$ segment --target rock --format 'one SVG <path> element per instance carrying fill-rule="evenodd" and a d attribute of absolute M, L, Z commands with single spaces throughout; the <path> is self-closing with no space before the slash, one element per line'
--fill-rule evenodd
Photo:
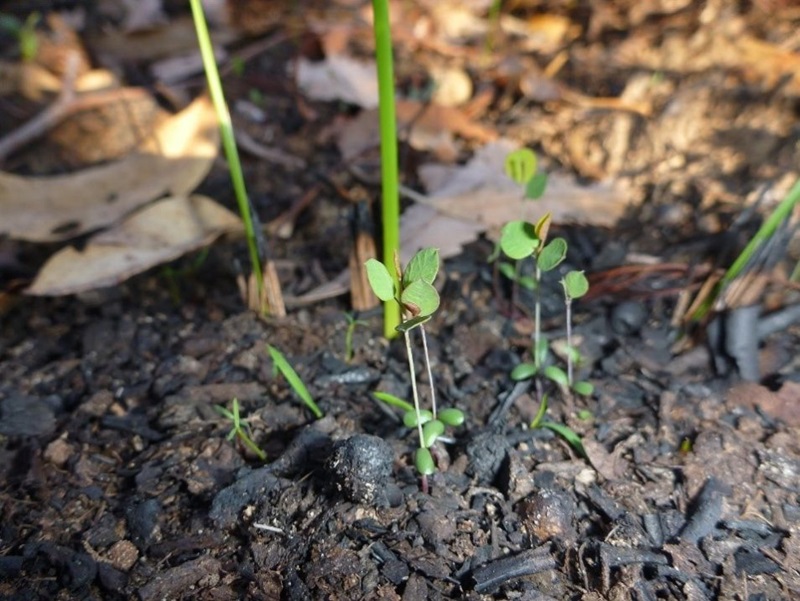
<path fill-rule="evenodd" d="M 356 503 L 373 504 L 384 506 L 389 504 L 385 490 L 390 480 L 394 453 L 392 447 L 381 438 L 372 435 L 358 434 L 335 444 L 327 466 L 331 479 L 338 490 L 349 500 Z"/>
<path fill-rule="evenodd" d="M 642 303 L 633 301 L 624 301 L 613 308 L 611 315 L 611 328 L 617 334 L 623 336 L 628 336 L 637 333 L 643 326 L 647 318 L 647 311 Z"/>
<path fill-rule="evenodd" d="M 41 399 L 34 397 L 16 395 L 0 400 L 0 434 L 11 437 L 40 436 L 48 435 L 54 432 L 56 424 L 55 414 L 50 405 Z"/>

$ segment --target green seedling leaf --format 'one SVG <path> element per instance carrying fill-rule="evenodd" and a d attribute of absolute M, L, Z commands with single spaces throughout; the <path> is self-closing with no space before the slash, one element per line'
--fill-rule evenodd
<path fill-rule="evenodd" d="M 413 317 L 432 315 L 438 307 L 440 302 L 439 295 L 435 288 L 428 282 L 421 280 L 415 280 L 407 285 L 402 291 L 401 300 L 402 305 L 411 313 Z"/>
<path fill-rule="evenodd" d="M 567 242 L 562 238 L 556 238 L 542 248 L 537 257 L 537 264 L 541 271 L 546 272 L 550 271 L 559 265 L 563 261 L 566 256 L 567 250 Z"/>
<path fill-rule="evenodd" d="M 385 392 L 377 391 L 372 393 L 374 398 L 389 405 L 393 406 L 402 410 L 405 412 L 414 412 L 414 406 L 410 403 L 396 396 Z"/>
<path fill-rule="evenodd" d="M 548 395 L 545 393 L 542 398 L 542 401 L 536 415 L 530 424 L 530 428 L 533 429 L 540 427 L 548 406 Z"/>
<path fill-rule="evenodd" d="M 444 433 L 445 427 L 441 421 L 437 419 L 429 421 L 423 425 L 423 444 L 426 448 L 430 448 L 436 441 L 438 437 Z"/>
<path fill-rule="evenodd" d="M 415 453 L 415 466 L 419 474 L 425 476 L 433 474 L 435 471 L 435 465 L 431 454 L 428 448 L 418 448 Z"/>
<path fill-rule="evenodd" d="M 370 286 L 375 294 L 380 300 L 385 301 L 393 299 L 395 295 L 395 285 L 394 281 L 385 265 L 376 259 L 369 259 L 365 264 L 368 279 Z"/>
<path fill-rule="evenodd" d="M 522 381 L 533 377 L 537 374 L 538 370 L 536 365 L 532 363 L 523 362 L 513 368 L 510 375 L 511 379 L 515 381 Z"/>
<path fill-rule="evenodd" d="M 433 415 L 431 411 L 427 410 L 420 410 L 419 417 L 413 408 L 404 414 L 403 419 L 404 425 L 409 428 L 414 428 L 421 424 L 423 425 L 429 422 L 433 419 Z"/>
<path fill-rule="evenodd" d="M 525 199 L 537 200 L 543 196 L 546 189 L 548 178 L 547 174 L 543 172 L 538 172 L 530 179 L 528 181 L 525 186 Z"/>
<path fill-rule="evenodd" d="M 465 422 L 465 415 L 461 410 L 454 408 L 448 408 L 439 412 L 438 419 L 446 425 L 454 427 L 459 426 Z"/>
<path fill-rule="evenodd" d="M 403 275 L 403 284 L 405 288 L 413 282 L 420 280 L 432 285 L 436 278 L 439 268 L 439 249 L 435 248 L 426 248 L 418 251 L 407 265 Z"/>
<path fill-rule="evenodd" d="M 581 440 L 580 436 L 567 426 L 553 422 L 547 421 L 541 423 L 541 428 L 546 428 L 551 430 L 568 442 L 582 457 L 587 458 L 586 453 Z"/>
<path fill-rule="evenodd" d="M 584 381 L 578 381 L 573 384 L 572 388 L 574 392 L 582 396 L 591 396 L 594 390 L 594 386 L 590 382 Z"/>
<path fill-rule="evenodd" d="M 573 346 L 564 346 L 564 353 L 567 359 L 568 360 L 576 364 L 582 364 L 583 358 L 578 348 Z"/>
<path fill-rule="evenodd" d="M 530 276 L 520 276 L 517 281 L 520 286 L 528 290 L 532 291 L 536 289 L 537 283 L 534 277 Z"/>
<path fill-rule="evenodd" d="M 406 320 L 400 323 L 395 329 L 399 332 L 404 333 L 409 331 L 425 323 L 431 319 L 431 315 L 425 315 Z"/>
<path fill-rule="evenodd" d="M 543 365 L 546 361 L 549 353 L 549 348 L 547 339 L 543 335 L 538 342 L 538 348 L 532 348 L 532 352 L 534 355 L 534 362 L 539 365 Z"/>
<path fill-rule="evenodd" d="M 585 409 L 578 411 L 577 416 L 580 420 L 587 421 L 591 420 L 595 417 L 594 416 L 591 411 L 587 410 L 588 409 Z"/>
<path fill-rule="evenodd" d="M 543 216 L 539 219 L 535 225 L 534 230 L 536 236 L 540 241 L 542 245 L 546 243 L 551 223 L 552 223 L 552 216 L 550 211 Z"/>
<path fill-rule="evenodd" d="M 523 220 L 515 220 L 509 222 L 503 226 L 501 233 L 500 243 L 502 251 L 509 257 L 516 260 L 523 259 L 532 255 L 535 250 L 539 245 L 539 239 L 536 237 L 533 224 Z"/>
<path fill-rule="evenodd" d="M 562 369 L 558 367 L 553 365 L 549 365 L 544 368 L 542 373 L 546 377 L 560 386 L 568 388 L 568 378 L 566 373 Z"/>
<path fill-rule="evenodd" d="M 295 392 L 318 419 L 323 418 L 323 413 L 316 404 L 308 390 L 297 373 L 278 349 L 268 344 L 267 348 L 275 367 L 284 377 Z"/>
<path fill-rule="evenodd" d="M 527 148 L 523 148 L 511 152 L 507 155 L 504 164 L 504 173 L 517 184 L 524 185 L 535 175 L 537 168 L 537 156 L 533 151 Z"/>
<path fill-rule="evenodd" d="M 562 280 L 562 284 L 564 288 L 566 296 L 571 299 L 576 299 L 582 297 L 588 292 L 589 286 L 588 280 L 582 271 L 571 271 L 566 274 Z"/>
<path fill-rule="evenodd" d="M 517 274 L 515 266 L 509 263 L 505 262 L 501 262 L 498 268 L 500 273 L 505 277 L 514 282 L 517 278 Z"/>
<path fill-rule="evenodd" d="M 487 259 L 487 263 L 491 263 L 498 259 L 500 255 L 501 251 L 499 241 L 494 246 L 492 252 Z"/>

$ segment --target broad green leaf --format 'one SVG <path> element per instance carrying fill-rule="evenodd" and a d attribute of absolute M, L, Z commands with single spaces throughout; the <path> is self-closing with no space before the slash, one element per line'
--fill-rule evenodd
<path fill-rule="evenodd" d="M 528 379 L 536 375 L 538 368 L 532 363 L 523 362 L 513 368 L 510 374 L 511 379 L 515 381 L 520 381 Z"/>
<path fill-rule="evenodd" d="M 542 428 L 546 428 L 551 430 L 564 439 L 582 456 L 586 458 L 586 453 L 581 440 L 580 436 L 568 427 L 564 425 L 548 421 L 540 423 Z"/>
<path fill-rule="evenodd" d="M 525 186 L 525 198 L 532 200 L 537 200 L 543 196 L 546 189 L 548 178 L 547 174 L 543 172 L 538 172 L 528 180 Z"/>
<path fill-rule="evenodd" d="M 530 148 L 522 148 L 511 152 L 507 155 L 504 164 L 504 173 L 517 184 L 524 185 L 535 175 L 537 167 L 537 156 Z"/>
<path fill-rule="evenodd" d="M 538 342 L 538 349 L 532 347 L 532 351 L 534 354 L 534 362 L 539 365 L 543 365 L 546 361 L 549 353 L 549 348 L 548 341 L 543 335 Z"/>
<path fill-rule="evenodd" d="M 268 343 L 267 347 L 275 367 L 285 378 L 295 392 L 318 419 L 322 418 L 323 414 L 313 399 L 311 395 L 299 376 L 280 351 Z"/>
<path fill-rule="evenodd" d="M 569 271 L 564 277 L 562 281 L 566 295 L 571 299 L 576 299 L 582 297 L 588 292 L 589 286 L 588 280 L 582 271 Z"/>
<path fill-rule="evenodd" d="M 400 323 L 395 329 L 399 332 L 404 333 L 409 331 L 425 323 L 431 319 L 430 315 L 425 316 L 420 316 L 406 320 Z"/>
<path fill-rule="evenodd" d="M 553 365 L 549 365 L 544 368 L 542 373 L 546 377 L 560 386 L 564 387 L 568 387 L 568 380 L 567 375 L 562 369 L 558 367 Z"/>
<path fill-rule="evenodd" d="M 431 411 L 427 410 L 420 410 L 418 417 L 416 411 L 412 408 L 411 410 L 406 412 L 403 417 L 403 422 L 406 427 L 410 428 L 414 428 L 421 424 L 425 424 L 434 418 Z"/>
<path fill-rule="evenodd" d="M 573 384 L 572 388 L 574 392 L 582 396 L 590 396 L 594 390 L 594 386 L 590 382 L 584 381 L 578 381 Z"/>
<path fill-rule="evenodd" d="M 423 425 L 423 444 L 426 448 L 430 448 L 436 441 L 439 436 L 444 433 L 445 427 L 441 421 L 437 419 L 429 421 Z"/>
<path fill-rule="evenodd" d="M 418 448 L 415 453 L 415 466 L 419 474 L 427 476 L 433 474 L 435 471 L 435 465 L 430 451 L 426 448 Z"/>
<path fill-rule="evenodd" d="M 501 233 L 500 243 L 502 251 L 509 257 L 516 260 L 523 259 L 530 256 L 539 245 L 539 241 L 535 234 L 533 224 L 523 220 L 515 220 L 509 222 L 503 226 Z"/>
<path fill-rule="evenodd" d="M 537 257 L 537 265 L 543 272 L 547 272 L 555 268 L 563 261 L 566 256 L 567 250 L 567 244 L 565 240 L 559 237 L 554 239 L 541 249 Z"/>
<path fill-rule="evenodd" d="M 376 259 L 370 259 L 365 262 L 368 280 L 373 291 L 378 298 L 383 301 L 387 301 L 394 298 L 395 285 L 394 281 L 385 265 Z"/>
<path fill-rule="evenodd" d="M 456 408 L 448 408 L 439 412 L 438 419 L 446 425 L 455 427 L 464 423 L 465 417 L 464 412 Z"/>
<path fill-rule="evenodd" d="M 417 252 L 407 265 L 403 273 L 403 285 L 405 287 L 417 280 L 421 280 L 429 284 L 433 284 L 439 269 L 439 249 L 435 248 L 424 248 Z"/>
<path fill-rule="evenodd" d="M 439 295 L 434 286 L 429 283 L 422 280 L 415 280 L 410 283 L 404 288 L 400 299 L 403 306 L 407 308 L 413 317 L 422 316 L 429 316 L 433 314 L 438 307 L 440 302 Z"/>
<path fill-rule="evenodd" d="M 372 392 L 374 398 L 385 403 L 398 408 L 406 412 L 414 412 L 414 406 L 410 403 L 392 394 L 380 391 Z"/>
<path fill-rule="evenodd" d="M 502 275 L 510 280 L 515 281 L 517 278 L 517 274 L 515 266 L 509 263 L 505 262 L 501 262 L 498 267 L 499 271 Z"/>

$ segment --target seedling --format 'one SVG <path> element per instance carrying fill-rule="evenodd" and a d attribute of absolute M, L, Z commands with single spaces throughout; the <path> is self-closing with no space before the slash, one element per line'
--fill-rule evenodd
<path fill-rule="evenodd" d="M 352 361 L 354 354 L 353 340 L 355 328 L 360 325 L 365 326 L 368 324 L 364 321 L 359 319 L 352 313 L 345 313 L 344 316 L 347 322 L 347 327 L 345 333 L 345 362 L 349 363 Z"/>
<path fill-rule="evenodd" d="M 323 413 L 318 406 L 300 377 L 281 352 L 273 346 L 268 344 L 267 348 L 273 362 L 274 370 L 275 374 L 280 373 L 287 381 L 293 390 L 318 419 L 323 418 Z"/>
<path fill-rule="evenodd" d="M 435 463 L 429 449 L 444 432 L 446 425 L 457 426 L 464 422 L 464 413 L 457 409 L 437 410 L 434 381 L 425 333 L 424 324 L 430 320 L 440 303 L 439 295 L 433 284 L 439 269 L 439 250 L 428 247 L 417 252 L 407 265 L 405 271 L 401 268 L 398 256 L 394 257 L 395 278 L 391 275 L 386 265 L 374 259 L 370 259 L 365 264 L 370 285 L 378 298 L 385 302 L 395 302 L 400 307 L 401 321 L 395 329 L 404 335 L 413 400 L 413 405 L 384 393 L 381 399 L 404 410 L 404 425 L 418 430 L 419 446 L 415 453 L 415 466 L 421 477 L 422 492 L 428 491 L 427 476 L 435 472 Z M 411 337 L 411 332 L 418 328 L 423 343 L 424 359 L 430 387 L 431 410 L 423 410 L 420 405 Z"/>
<path fill-rule="evenodd" d="M 586 453 L 582 443 L 581 437 L 568 426 L 547 420 L 544 420 L 544 416 L 547 410 L 548 404 L 548 399 L 547 394 L 544 394 L 538 411 L 530 425 L 530 429 L 542 428 L 549 429 L 562 438 L 581 456 L 586 458 Z"/>
<path fill-rule="evenodd" d="M 253 441 L 249 426 L 246 420 L 242 420 L 240 416 L 238 399 L 234 398 L 232 401 L 232 409 L 230 410 L 220 405 L 214 405 L 215 410 L 232 423 L 232 427 L 225 439 L 230 441 L 238 437 L 241 443 L 258 456 L 261 461 L 266 461 L 266 453 Z"/>

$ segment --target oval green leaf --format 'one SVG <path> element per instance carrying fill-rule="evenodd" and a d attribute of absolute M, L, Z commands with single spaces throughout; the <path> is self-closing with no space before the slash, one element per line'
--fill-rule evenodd
<path fill-rule="evenodd" d="M 403 422 L 406 427 L 411 428 L 415 428 L 419 424 L 425 424 L 434 418 L 431 411 L 427 410 L 420 410 L 418 418 L 416 411 L 412 409 L 412 410 L 406 412 L 403 417 Z"/>
<path fill-rule="evenodd" d="M 586 457 L 586 453 L 580 436 L 567 426 L 553 422 L 547 421 L 541 423 L 541 428 L 546 428 L 551 430 L 568 442 L 581 456 Z"/>
<path fill-rule="evenodd" d="M 501 250 L 509 257 L 516 260 L 523 259 L 530 256 L 538 246 L 539 241 L 535 234 L 533 224 L 523 220 L 515 220 L 509 222 L 502 228 L 500 242 Z"/>
<path fill-rule="evenodd" d="M 536 172 L 537 166 L 537 156 L 530 148 L 522 148 L 511 152 L 506 156 L 504 164 L 504 173 L 517 184 L 524 185 L 533 177 Z"/>
<path fill-rule="evenodd" d="M 517 381 L 525 380 L 534 377 L 538 370 L 535 364 L 525 362 L 519 364 L 512 369 L 510 376 L 512 380 Z"/>
<path fill-rule="evenodd" d="M 374 398 L 385 403 L 398 408 L 405 412 L 414 411 L 413 405 L 407 401 L 389 393 L 378 391 L 372 393 Z"/>
<path fill-rule="evenodd" d="M 369 259 L 365 264 L 369 283 L 373 291 L 378 298 L 383 301 L 387 301 L 394 298 L 395 285 L 394 281 L 385 265 L 376 259 Z"/>
<path fill-rule="evenodd" d="M 422 280 L 417 280 L 410 283 L 404 288 L 400 299 L 402 304 L 412 306 L 418 309 L 417 316 L 429 316 L 433 314 L 439 306 L 440 300 L 439 295 L 435 288 L 429 283 Z"/>
<path fill-rule="evenodd" d="M 437 419 L 429 421 L 423 425 L 423 444 L 426 448 L 430 448 L 436 441 L 438 437 L 444 433 L 445 427 L 441 421 Z"/>
<path fill-rule="evenodd" d="M 415 466 L 419 474 L 425 476 L 433 474 L 435 471 L 435 465 L 430 451 L 426 448 L 418 448 L 415 453 Z"/>
<path fill-rule="evenodd" d="M 562 238 L 556 238 L 542 248 L 537 257 L 537 264 L 541 271 L 546 272 L 551 270 L 558 266 L 563 261 L 566 256 L 567 250 L 567 242 Z"/>
<path fill-rule="evenodd" d="M 542 172 L 538 172 L 528 180 L 525 186 L 525 199 L 537 200 L 543 196 L 546 189 L 548 178 L 546 173 Z"/>
<path fill-rule="evenodd" d="M 439 249 L 435 248 L 424 248 L 417 252 L 407 265 L 403 273 L 403 281 L 404 287 L 417 280 L 421 280 L 432 285 L 436 278 L 439 268 Z"/>
<path fill-rule="evenodd" d="M 456 408 L 448 408 L 439 412 L 438 419 L 446 425 L 454 427 L 464 424 L 465 418 L 464 412 Z"/>
<path fill-rule="evenodd" d="M 531 291 L 536 290 L 536 281 L 534 277 L 530 276 L 520 276 L 517 281 L 521 287 Z"/>
<path fill-rule="evenodd" d="M 511 264 L 506 262 L 501 262 L 498 268 L 500 273 L 505 277 L 512 281 L 516 280 L 517 276 L 515 267 Z"/>
<path fill-rule="evenodd" d="M 590 382 L 584 381 L 580 381 L 574 383 L 572 387 L 573 391 L 578 394 L 582 396 L 591 396 L 594 390 L 594 386 Z"/>
<path fill-rule="evenodd" d="M 576 299 L 582 297 L 588 292 L 589 286 L 588 280 L 582 271 L 570 271 L 565 276 L 562 281 L 567 296 L 572 299 Z"/>
<path fill-rule="evenodd" d="M 409 331 L 416 327 L 425 323 L 431 319 L 430 315 L 426 316 L 420 316 L 406 320 L 394 328 L 399 332 L 404 333 Z"/>
<path fill-rule="evenodd" d="M 549 346 L 548 341 L 543 335 L 538 342 L 538 348 L 533 348 L 532 346 L 532 351 L 535 355 L 534 359 L 538 358 L 538 365 L 542 365 L 546 362 L 549 352 Z"/>
<path fill-rule="evenodd" d="M 553 365 L 549 365 L 544 368 L 542 373 L 546 377 L 557 384 L 562 387 L 568 387 L 568 380 L 567 375 L 562 369 L 558 367 Z"/>

